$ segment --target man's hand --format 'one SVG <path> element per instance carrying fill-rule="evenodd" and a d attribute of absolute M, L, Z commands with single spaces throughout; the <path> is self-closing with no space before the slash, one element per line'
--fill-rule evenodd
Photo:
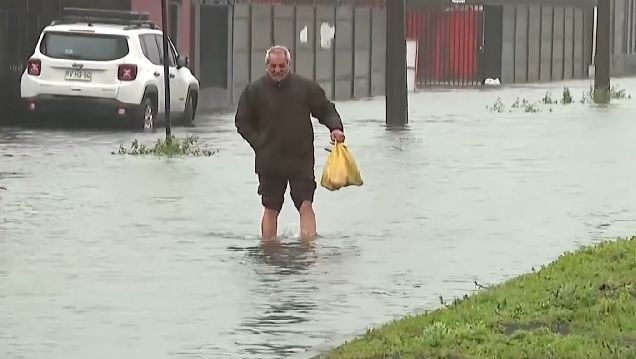
<path fill-rule="evenodd" d="M 330 138 L 332 143 L 342 143 L 345 141 L 345 137 L 344 132 L 338 129 L 333 129 L 335 130 L 331 131 Z"/>

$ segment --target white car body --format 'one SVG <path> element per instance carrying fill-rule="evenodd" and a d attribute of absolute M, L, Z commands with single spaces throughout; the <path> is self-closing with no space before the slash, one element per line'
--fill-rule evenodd
<path fill-rule="evenodd" d="M 164 68 L 160 58 L 163 51 L 163 33 L 153 26 L 149 26 L 88 22 L 61 21 L 44 28 L 21 79 L 21 96 L 28 111 L 37 114 L 53 114 L 80 113 L 86 115 L 111 115 L 116 118 L 131 119 L 130 123 L 147 128 L 155 127 L 155 119 L 164 118 L 165 99 Z M 171 117 L 179 117 L 186 121 L 193 121 L 198 99 L 199 82 L 187 67 L 187 58 L 179 56 L 170 40 L 169 45 L 170 58 L 169 63 L 170 107 Z M 152 103 L 152 123 L 148 123 L 147 112 L 147 103 Z"/>

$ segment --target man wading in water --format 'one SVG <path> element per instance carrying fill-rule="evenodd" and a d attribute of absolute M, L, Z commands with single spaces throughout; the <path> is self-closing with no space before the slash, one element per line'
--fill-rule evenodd
<path fill-rule="evenodd" d="M 320 85 L 306 78 L 291 73 L 289 68 L 291 56 L 287 48 L 280 46 L 274 46 L 267 51 L 265 58 L 266 74 L 248 85 L 241 94 L 235 118 L 237 131 L 255 151 L 255 171 L 259 179 L 258 191 L 264 208 L 261 225 L 262 239 L 275 239 L 277 235 L 277 220 L 284 201 L 284 196 L 289 182 L 291 198 L 300 215 L 300 230 L 302 238 L 313 238 L 316 234 L 316 220 L 312 205 L 316 188 L 314 172 L 315 159 L 314 154 L 314 135 L 311 116 L 315 117 L 330 130 L 332 142 L 344 142 L 345 138 L 341 119 L 333 103 L 329 101 Z"/>

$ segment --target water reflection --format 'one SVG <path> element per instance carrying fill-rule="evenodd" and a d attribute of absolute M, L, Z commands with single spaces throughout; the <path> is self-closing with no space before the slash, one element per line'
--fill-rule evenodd
<path fill-rule="evenodd" d="M 300 274 L 307 271 L 317 258 L 315 239 L 301 239 L 294 242 L 284 243 L 280 240 L 273 240 L 261 241 L 260 246 L 263 252 L 254 252 L 252 258 L 258 262 L 261 261 L 265 264 L 278 268 L 277 275 L 284 275 Z"/>
<path fill-rule="evenodd" d="M 236 332 L 239 337 L 243 338 L 252 337 L 261 339 L 251 342 L 241 341 L 240 345 L 246 355 L 258 357 L 264 355 L 275 355 L 279 357 L 284 357 L 297 351 L 298 347 L 282 339 L 295 333 L 294 327 L 309 324 L 318 306 L 315 299 L 317 287 L 311 283 L 311 279 L 308 275 L 312 266 L 317 262 L 319 256 L 316 245 L 316 239 L 292 239 L 287 242 L 277 239 L 275 240 L 261 240 L 258 246 L 245 248 L 246 256 L 253 267 L 257 280 L 251 288 L 250 292 L 256 305 L 256 312 L 245 317 Z"/>
<path fill-rule="evenodd" d="M 409 124 L 399 125 L 392 124 L 388 123 L 390 124 L 385 124 L 384 127 L 386 132 L 398 132 L 396 133 L 408 132 L 411 128 Z"/>
<path fill-rule="evenodd" d="M 244 252 L 247 258 L 253 264 L 262 268 L 272 268 L 274 272 L 266 272 L 275 275 L 291 275 L 302 274 L 308 270 L 318 257 L 316 249 L 316 239 L 307 240 L 299 239 L 286 242 L 280 239 L 274 240 L 260 240 L 258 246 L 242 247 L 230 246 L 228 249 L 235 252 Z"/>
<path fill-rule="evenodd" d="M 20 136 L 20 132 L 18 131 L 14 131 L 7 130 L 3 131 L 0 131 L 0 144 L 2 144 L 14 142 L 18 140 Z"/>

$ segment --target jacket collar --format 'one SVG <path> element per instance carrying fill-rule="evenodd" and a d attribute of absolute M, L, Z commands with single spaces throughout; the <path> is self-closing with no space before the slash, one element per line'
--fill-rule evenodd
<path fill-rule="evenodd" d="M 270 78 L 268 74 L 265 74 L 266 80 L 271 86 L 278 88 L 283 88 L 288 86 L 291 80 L 292 74 L 293 73 L 289 73 L 284 79 L 279 82 L 275 81 Z"/>

